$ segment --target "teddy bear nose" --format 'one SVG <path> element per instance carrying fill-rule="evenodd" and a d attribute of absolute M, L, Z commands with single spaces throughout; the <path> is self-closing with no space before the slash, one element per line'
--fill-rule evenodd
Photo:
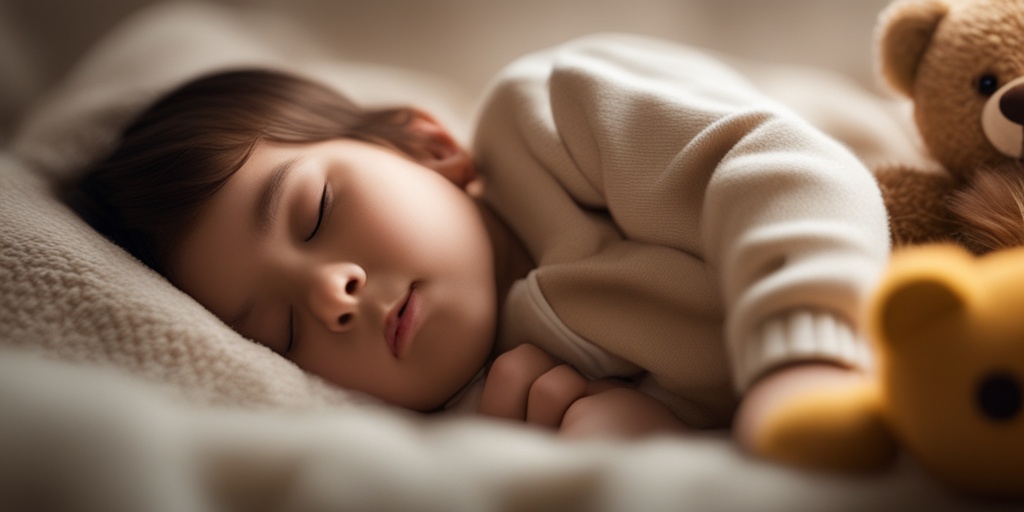
<path fill-rule="evenodd" d="M 1007 91 L 999 98 L 999 109 L 1006 118 L 1017 124 L 1024 125 L 1024 85 L 1019 85 Z"/>
<path fill-rule="evenodd" d="M 1003 86 L 990 97 L 983 108 L 981 119 L 984 134 L 993 147 L 1001 153 L 1014 159 L 1024 159 L 1024 77 L 1020 77 Z"/>

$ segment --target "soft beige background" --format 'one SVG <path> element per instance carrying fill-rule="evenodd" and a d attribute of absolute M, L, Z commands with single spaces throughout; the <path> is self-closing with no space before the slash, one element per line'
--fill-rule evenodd
<path fill-rule="evenodd" d="M 289 15 L 310 31 L 311 35 L 345 57 L 389 63 L 440 73 L 460 83 L 469 95 L 475 95 L 497 69 L 517 55 L 575 36 L 597 31 L 630 31 L 706 46 L 759 61 L 807 64 L 839 70 L 874 88 L 872 56 L 873 27 L 878 13 L 888 0 L 250 0 L 217 0 L 222 3 Z M 0 142 L 10 136 L 12 125 L 52 82 L 59 79 L 94 40 L 121 18 L 157 0 L 0 0 Z"/>

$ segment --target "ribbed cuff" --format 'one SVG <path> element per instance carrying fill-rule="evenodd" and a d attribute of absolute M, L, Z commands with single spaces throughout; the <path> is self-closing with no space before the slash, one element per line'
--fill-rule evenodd
<path fill-rule="evenodd" d="M 830 313 L 810 310 L 798 310 L 788 314 L 777 316 L 766 321 L 759 330 L 752 332 L 738 349 L 734 374 L 734 384 L 741 393 L 745 393 L 751 384 L 760 376 L 774 368 L 788 363 L 822 361 L 870 371 L 873 365 L 873 359 L 868 341 L 854 331 L 847 321 Z"/>

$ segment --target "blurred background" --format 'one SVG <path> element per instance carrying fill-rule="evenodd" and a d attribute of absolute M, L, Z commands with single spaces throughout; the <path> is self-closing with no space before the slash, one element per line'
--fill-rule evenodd
<path fill-rule="evenodd" d="M 455 81 L 471 95 L 478 94 L 492 74 L 518 55 L 577 36 L 598 31 L 622 31 L 640 33 L 707 47 L 760 62 L 800 64 L 828 68 L 845 74 L 878 91 L 873 72 L 873 32 L 877 17 L 888 0 L 218 0 L 215 2 L 290 17 L 312 38 L 345 58 L 385 63 L 436 73 Z M 18 118 L 52 86 L 99 37 L 128 15 L 159 0 L 0 0 L 0 141 L 9 136 Z"/>

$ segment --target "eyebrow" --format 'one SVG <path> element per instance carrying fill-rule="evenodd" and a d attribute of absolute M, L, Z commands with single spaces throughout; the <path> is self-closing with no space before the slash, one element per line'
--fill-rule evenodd
<path fill-rule="evenodd" d="M 257 232 L 261 237 L 267 234 L 277 216 L 287 177 L 291 175 L 291 171 L 301 158 L 295 157 L 277 164 L 271 172 L 271 176 L 261 193 L 256 206 L 256 222 Z"/>

